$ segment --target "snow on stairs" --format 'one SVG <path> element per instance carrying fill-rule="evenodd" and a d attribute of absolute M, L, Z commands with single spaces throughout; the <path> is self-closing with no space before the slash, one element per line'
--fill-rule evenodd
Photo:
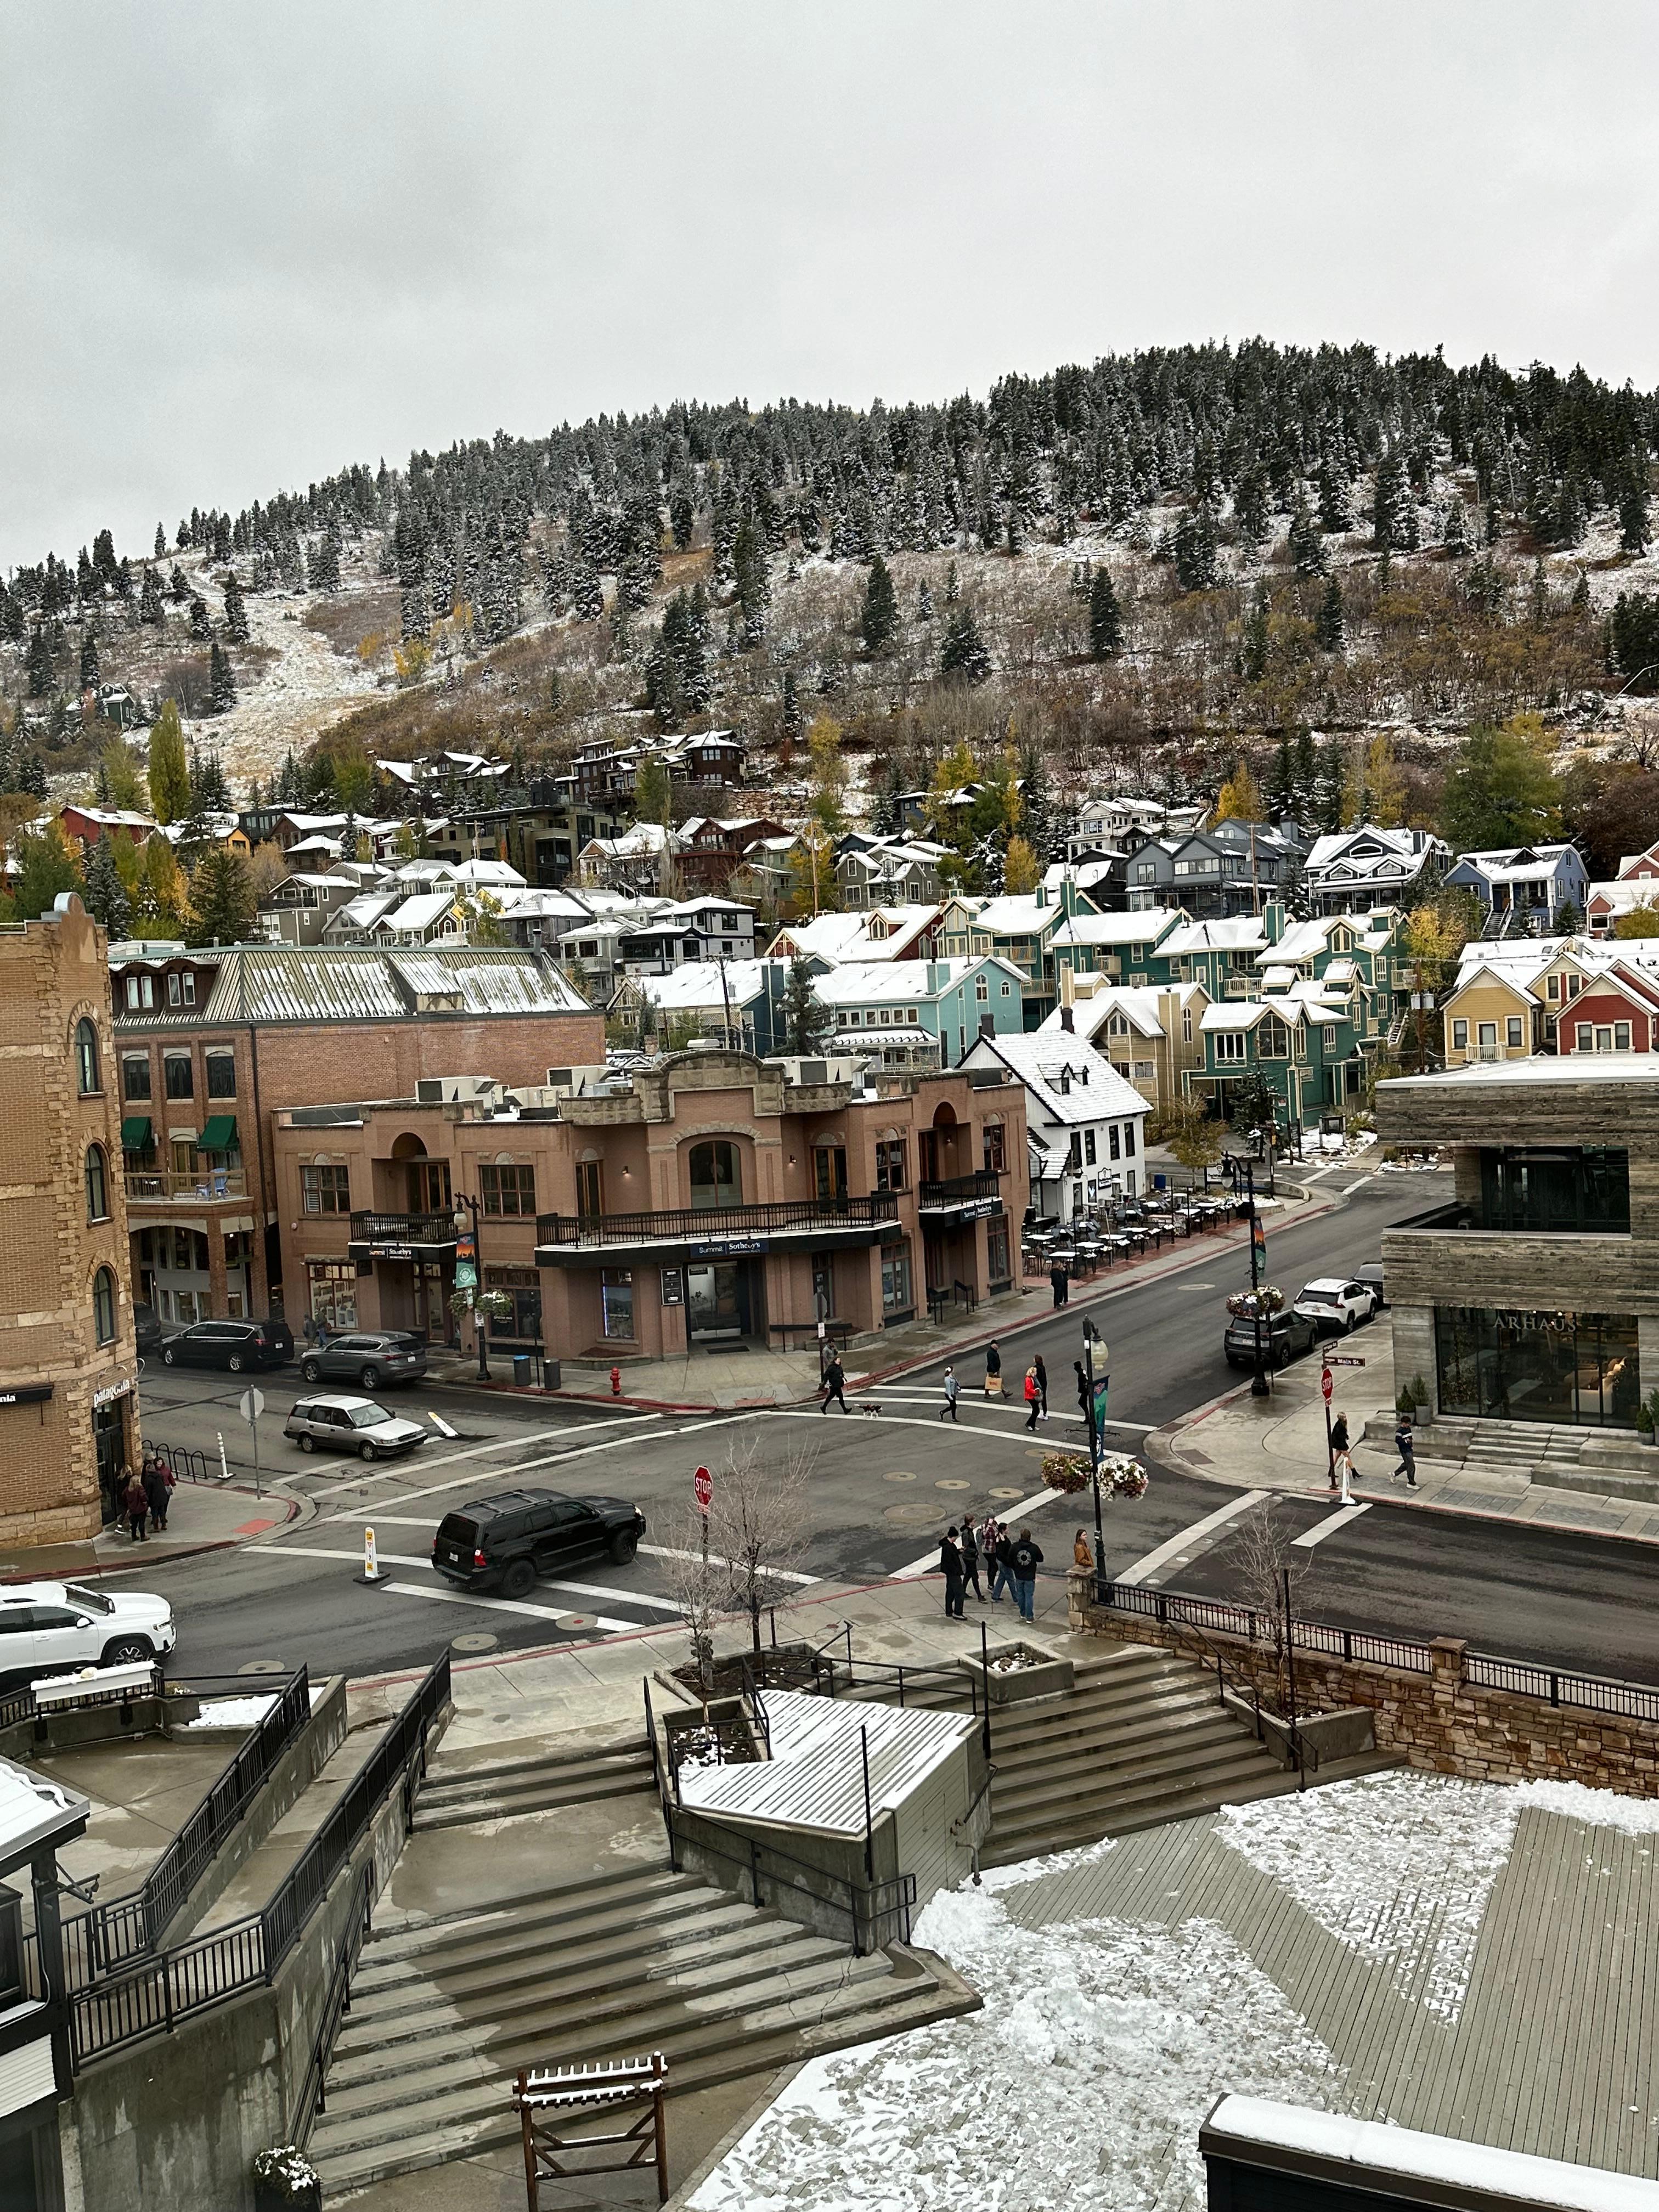
<path fill-rule="evenodd" d="M 402 1925 L 366 1942 L 325 2080 L 326 2103 L 308 2144 L 329 2203 L 374 2181 L 517 2139 L 509 2087 L 518 2066 L 665 2052 L 671 2095 L 700 2089 L 977 2008 L 978 1996 L 933 1955 L 897 1946 L 868 1958 L 690 1874 L 674 1874 L 665 1863 L 611 1871 L 488 1909 Z"/>
<path fill-rule="evenodd" d="M 1220 1706 L 1212 1678 L 1194 1662 L 1152 1648 L 1127 1645 L 1107 1656 L 1079 1662 L 1073 1690 L 1064 1696 L 1000 1709 L 993 1719 L 991 1827 L 980 1855 L 985 1866 L 1012 1863 L 1042 1851 L 1065 1849 L 1251 1799 L 1294 1790 L 1297 1780 L 1255 1736 L 1252 1725 Z M 1372 1755 L 1326 1762 L 1310 1781 L 1334 1781 L 1397 1764 L 1393 1758 Z"/>
<path fill-rule="evenodd" d="M 416 1831 L 482 1822 L 653 1790 L 655 1786 L 649 1749 L 642 1737 L 635 1742 L 520 1761 L 462 1765 L 434 1761 L 419 1792 L 413 1824 Z"/>

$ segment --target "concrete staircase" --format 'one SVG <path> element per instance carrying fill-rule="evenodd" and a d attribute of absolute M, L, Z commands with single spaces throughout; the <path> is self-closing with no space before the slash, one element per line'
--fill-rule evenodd
<path fill-rule="evenodd" d="M 1064 1696 L 999 1709 L 993 1719 L 991 1826 L 980 1856 L 983 1865 L 1000 1865 L 1295 1789 L 1297 1780 L 1244 1721 L 1220 1705 L 1212 1677 L 1196 1662 L 1151 1647 L 1127 1646 L 1077 1663 L 1073 1689 Z M 1398 1764 L 1394 1758 L 1370 1754 L 1323 1762 L 1310 1783 L 1340 1780 Z"/>
<path fill-rule="evenodd" d="M 977 2008 L 980 1998 L 933 1955 L 898 1946 L 867 1958 L 689 1874 L 674 1874 L 665 1862 L 609 1871 L 479 1911 L 408 1923 L 367 1941 L 326 2077 L 326 2103 L 308 2144 L 329 2203 L 375 2181 L 518 2138 L 509 2090 L 518 2066 L 635 2056 L 659 2048 L 668 2057 L 670 2094 L 679 2095 Z"/>
<path fill-rule="evenodd" d="M 520 1761 L 471 1765 L 433 1761 L 419 1794 L 413 1824 L 416 1831 L 463 1826 L 653 1791 L 654 1785 L 650 1752 L 642 1736 L 635 1741 Z"/>

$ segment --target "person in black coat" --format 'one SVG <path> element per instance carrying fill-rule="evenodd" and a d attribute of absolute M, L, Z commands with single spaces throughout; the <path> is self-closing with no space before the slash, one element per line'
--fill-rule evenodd
<path fill-rule="evenodd" d="M 941 1542 L 940 1565 L 945 1580 L 945 1607 L 946 1617 L 963 1618 L 965 1589 L 963 1558 L 957 1544 L 957 1530 L 953 1524 Z"/>
<path fill-rule="evenodd" d="M 1048 1416 L 1048 1389 L 1046 1366 L 1041 1353 L 1036 1352 L 1032 1362 L 1040 1393 L 1041 1416 L 1046 1419 Z"/>
<path fill-rule="evenodd" d="M 1032 1539 L 1029 1528 L 1024 1528 L 1011 1548 L 1011 1564 L 1015 1594 L 1023 1619 L 1033 1622 L 1035 1616 L 1035 1593 L 1036 1571 L 1043 1559 L 1043 1553 Z"/>
<path fill-rule="evenodd" d="M 824 1372 L 822 1383 L 823 1396 L 821 1412 L 827 1415 L 831 1402 L 839 1402 L 843 1413 L 851 1413 L 844 1395 L 845 1374 L 838 1357 L 832 1355 Z"/>
<path fill-rule="evenodd" d="M 1057 1262 L 1051 1267 L 1050 1278 L 1054 1308 L 1057 1309 L 1067 1304 L 1069 1293 L 1069 1276 L 1065 1267 Z"/>
<path fill-rule="evenodd" d="M 965 1584 L 971 1583 L 976 1599 L 982 1603 L 985 1596 L 980 1581 L 978 1540 L 971 1517 L 962 1526 L 959 1541 L 960 1553 Z"/>
<path fill-rule="evenodd" d="M 994 1340 L 986 1348 L 986 1370 L 985 1390 L 988 1396 L 995 1395 L 1000 1390 L 1001 1359 L 1000 1350 Z"/>
<path fill-rule="evenodd" d="M 152 1457 L 146 1457 L 143 1464 L 141 1474 L 152 1526 L 157 1533 L 165 1532 L 169 1500 L 165 1469 L 159 1461 Z"/>

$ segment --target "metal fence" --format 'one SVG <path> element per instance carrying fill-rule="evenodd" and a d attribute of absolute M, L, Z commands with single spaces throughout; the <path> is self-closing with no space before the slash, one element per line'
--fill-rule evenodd
<path fill-rule="evenodd" d="M 1463 1679 L 1471 1685 L 1497 1689 L 1556 1706 L 1659 1723 L 1659 1688 L 1577 1673 L 1476 1652 L 1467 1652 L 1463 1662 Z M 1097 1600 L 1103 1607 L 1167 1624 L 1182 1624 L 1255 1643 L 1270 1642 L 1283 1632 L 1283 1616 L 1175 1591 L 1111 1583 L 1097 1585 Z M 1358 1631 L 1292 1617 L 1291 1642 L 1294 1650 L 1427 1676 L 1432 1672 L 1431 1646 L 1418 1640 Z"/>
<path fill-rule="evenodd" d="M 156 1954 L 136 1970 L 74 1994 L 71 2012 L 71 2045 L 76 2069 L 107 2052 L 172 2030 L 179 2021 L 272 1978 L 395 1784 L 404 1786 L 407 1820 L 423 1758 L 427 1729 L 450 1699 L 450 1664 L 447 1652 L 436 1663 L 330 1812 L 322 1827 L 261 1912 L 167 1953 Z"/>

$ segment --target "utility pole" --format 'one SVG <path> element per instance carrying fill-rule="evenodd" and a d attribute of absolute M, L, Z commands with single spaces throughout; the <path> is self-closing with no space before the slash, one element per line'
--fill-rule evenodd
<path fill-rule="evenodd" d="M 1104 1586 L 1103 1532 L 1099 1472 L 1104 1443 L 1100 1407 L 1097 1401 L 1096 1381 L 1097 1359 L 1100 1370 L 1103 1401 L 1109 1380 L 1106 1371 L 1109 1348 L 1097 1334 L 1091 1319 L 1085 1316 L 1083 1322 L 1083 1345 L 1090 1455 L 1095 1520 L 1095 1570 L 1097 1591 Z"/>
<path fill-rule="evenodd" d="M 1270 1387 L 1266 1376 L 1262 1349 L 1260 1301 L 1256 1295 L 1260 1287 L 1260 1266 L 1256 1231 L 1256 1212 L 1254 1192 L 1254 1162 L 1247 1158 L 1245 1164 L 1251 1280 L 1254 1315 L 1253 1322 L 1255 1362 L 1251 1393 L 1255 1398 L 1268 1395 Z"/>

